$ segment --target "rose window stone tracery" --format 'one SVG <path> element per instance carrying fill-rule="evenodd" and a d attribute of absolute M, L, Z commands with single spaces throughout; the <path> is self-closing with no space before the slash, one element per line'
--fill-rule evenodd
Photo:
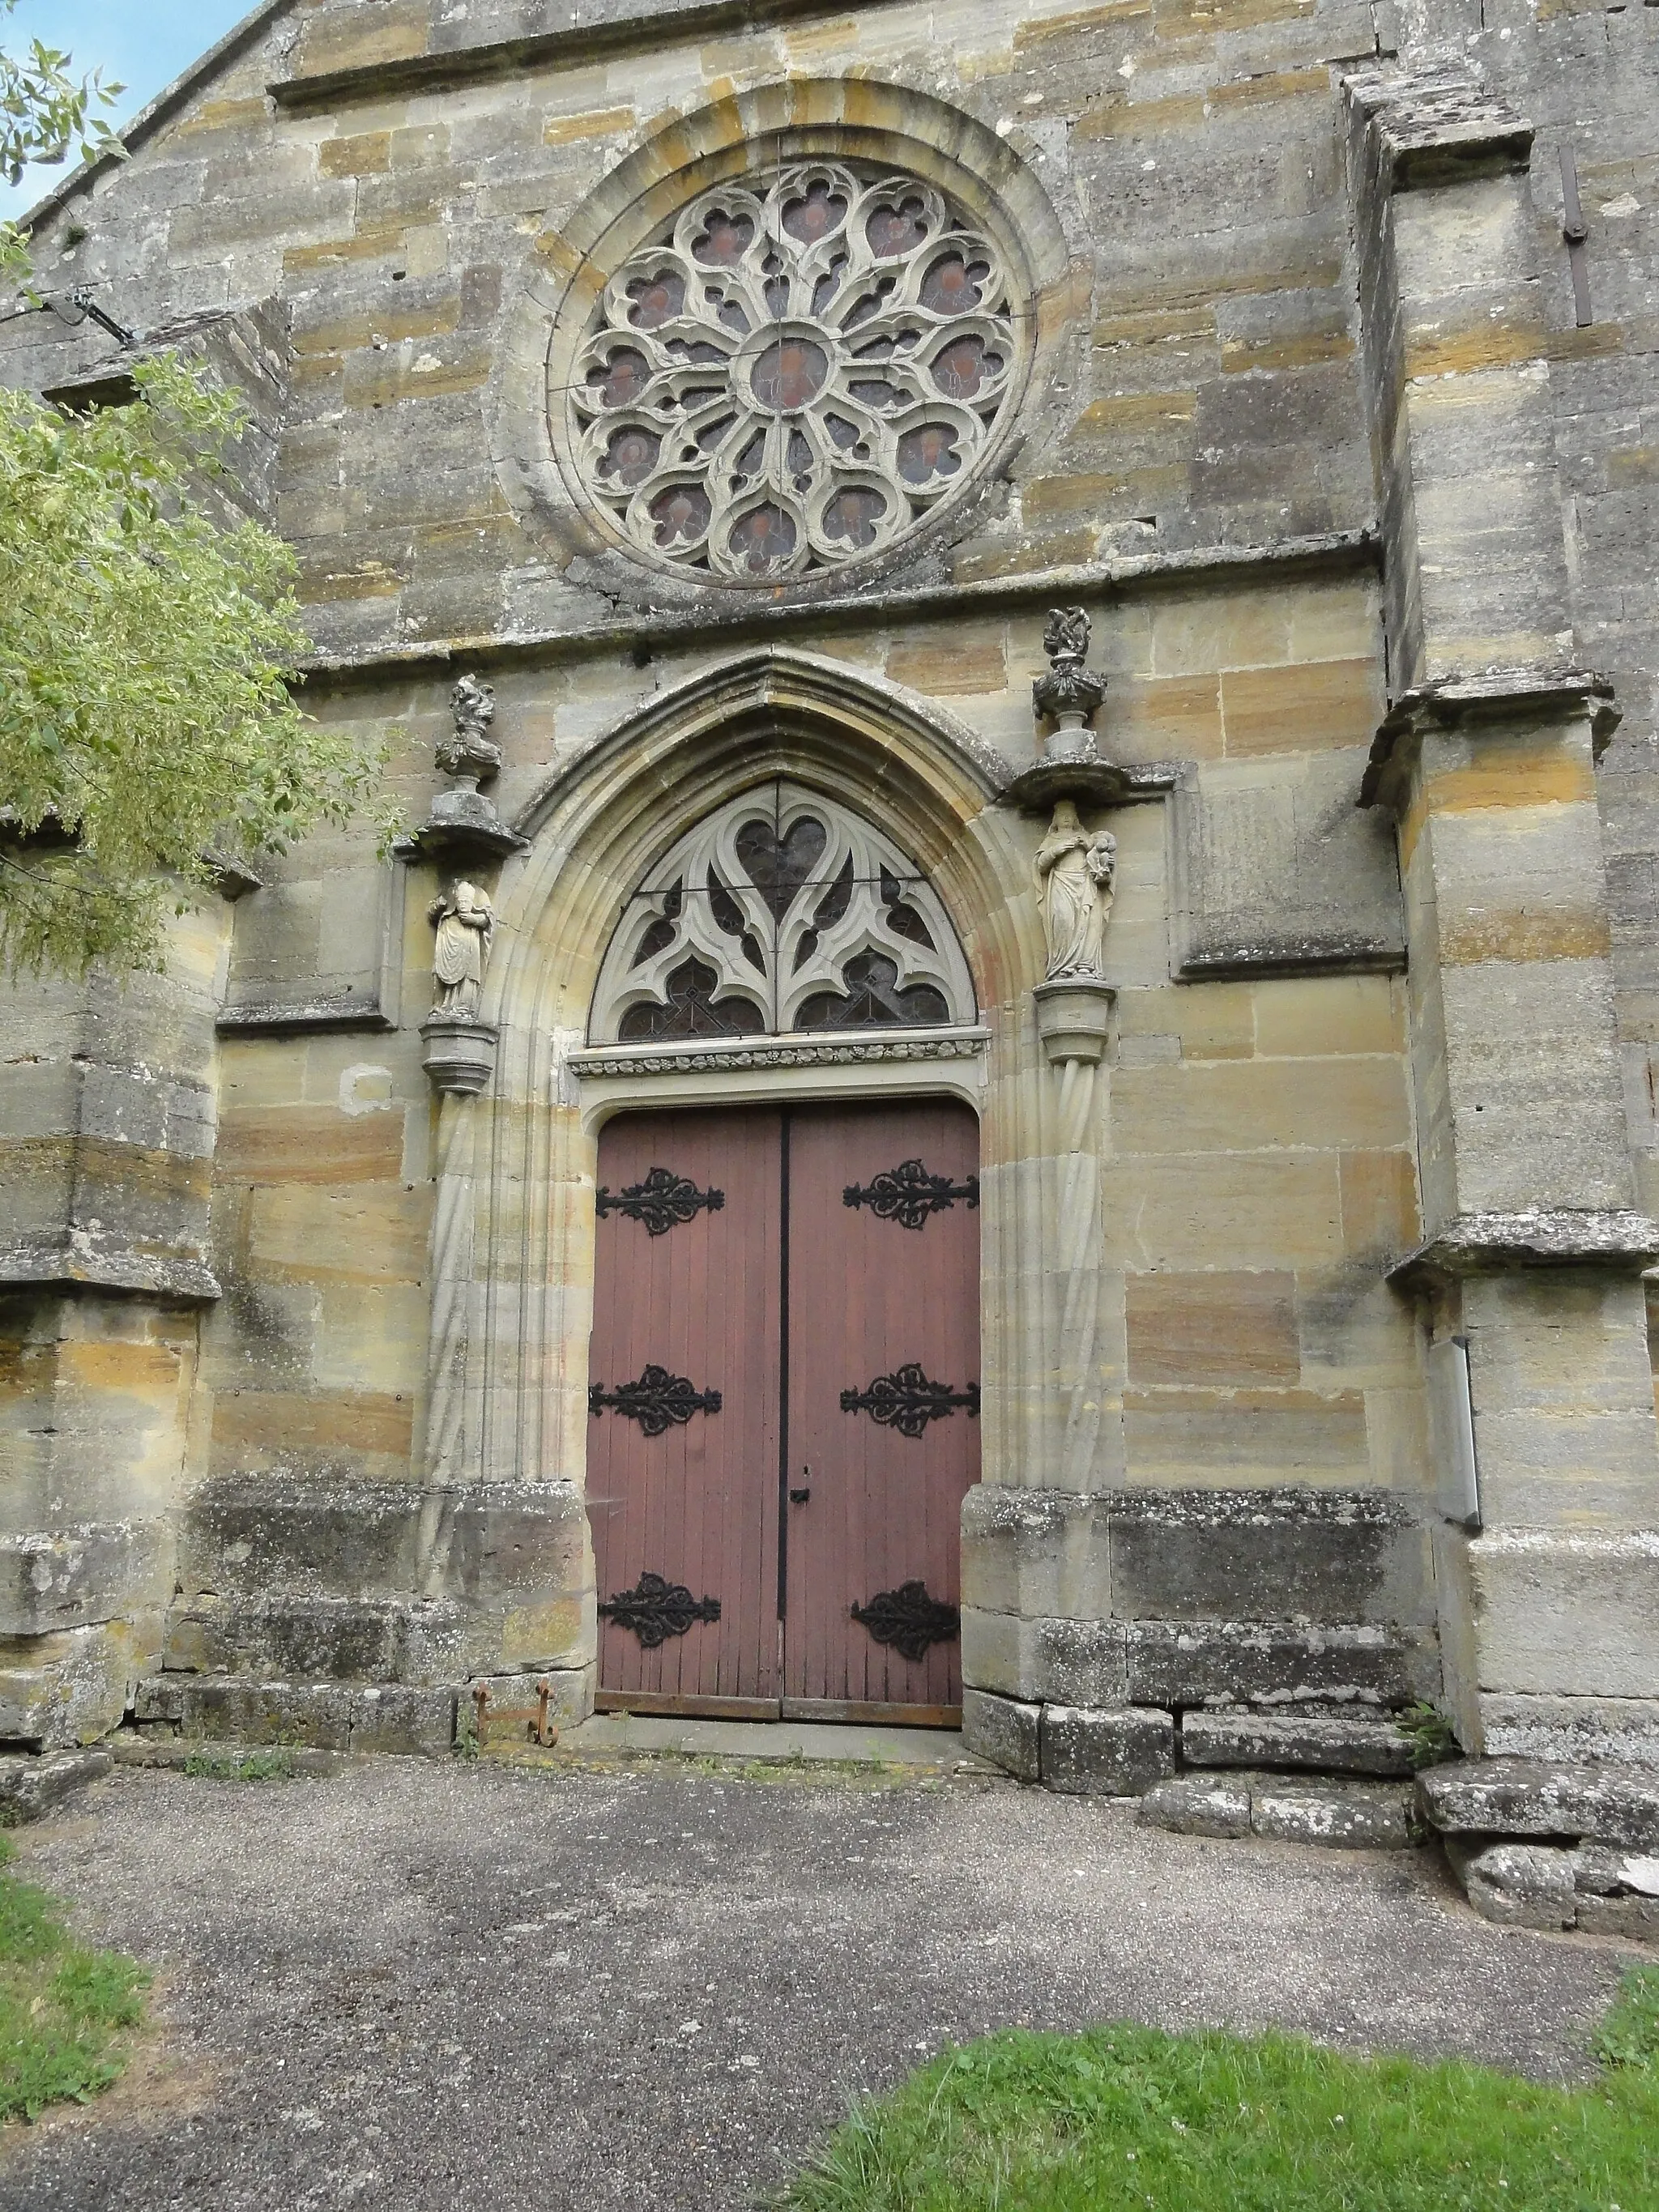
<path fill-rule="evenodd" d="M 588 494 L 634 549 L 676 568 L 726 582 L 766 584 L 834 568 L 886 548 L 971 476 L 1011 390 L 1017 360 L 1015 301 L 1000 253 L 932 185 L 854 163 L 806 161 L 702 192 L 611 276 L 575 362 L 568 401 L 573 463 Z"/>

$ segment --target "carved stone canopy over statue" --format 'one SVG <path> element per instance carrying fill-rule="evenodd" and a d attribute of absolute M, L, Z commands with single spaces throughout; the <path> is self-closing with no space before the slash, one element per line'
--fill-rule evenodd
<path fill-rule="evenodd" d="M 1081 823 L 1075 801 L 1062 798 L 1055 805 L 1050 827 L 1035 858 L 1038 896 L 1047 939 L 1047 980 L 1099 979 L 1103 975 L 1103 937 L 1114 896 L 1116 841 L 1109 831 L 1089 832 Z"/>
<path fill-rule="evenodd" d="M 1052 609 L 1048 617 L 1042 645 L 1051 664 L 1048 672 L 1033 684 L 1033 701 L 1039 717 L 1051 718 L 1057 726 L 1057 734 L 1083 732 L 1105 697 L 1106 679 L 1085 667 L 1091 635 L 1090 617 L 1083 607 Z M 1092 735 L 1079 750 L 1093 753 Z"/>
<path fill-rule="evenodd" d="M 481 993 L 496 918 L 488 896 L 472 883 L 461 879 L 432 902 L 428 918 L 437 927 L 433 969 L 437 989 L 433 1014 L 469 1021 L 478 1019 Z"/>

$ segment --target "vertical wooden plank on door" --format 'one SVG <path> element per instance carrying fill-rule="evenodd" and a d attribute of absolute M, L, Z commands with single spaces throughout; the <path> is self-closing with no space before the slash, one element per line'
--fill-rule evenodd
<path fill-rule="evenodd" d="M 624 1115 L 607 1124 L 600 1134 L 593 1326 L 589 1371 L 605 1401 L 655 1365 L 698 1392 L 720 1391 L 719 1412 L 694 1411 L 656 1436 L 609 1401 L 588 1422 L 587 1492 L 601 1601 L 638 1589 L 647 1574 L 720 1603 L 720 1616 L 652 1644 L 617 1619 L 600 1617 L 600 1688 L 660 1697 L 776 1697 L 777 1449 L 781 1384 L 777 1291 L 779 1115 L 764 1112 Z M 653 1170 L 722 1195 L 717 1206 L 697 1201 L 687 1218 L 652 1231 L 664 1216 L 650 1201 Z M 643 1196 L 618 1204 L 629 1189 Z"/>
<path fill-rule="evenodd" d="M 960 1705 L 959 1642 L 942 1636 L 910 1656 L 852 1618 L 852 1608 L 919 1583 L 934 1605 L 959 1604 L 959 1518 L 962 1499 L 979 1474 L 979 1424 L 962 1402 L 919 1425 L 919 1434 L 842 1407 L 842 1398 L 911 1366 L 961 1401 L 979 1382 L 979 1216 L 968 1194 L 976 1189 L 977 1124 L 970 1110 L 952 1102 L 914 1102 L 891 1107 L 798 1109 L 791 1117 L 790 1358 L 787 1382 L 792 1487 L 810 1489 L 807 1501 L 787 1505 L 787 1601 L 784 1696 L 793 1699 L 936 1708 Z M 885 1218 L 876 1203 L 846 1204 L 848 1187 L 868 1193 L 912 1160 L 956 1194 L 946 1203 L 905 1207 Z"/>

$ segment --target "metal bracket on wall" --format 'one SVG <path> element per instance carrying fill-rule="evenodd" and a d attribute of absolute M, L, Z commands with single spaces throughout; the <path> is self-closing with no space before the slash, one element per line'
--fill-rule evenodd
<path fill-rule="evenodd" d="M 1564 143 L 1559 150 L 1563 191 L 1563 234 L 1567 243 L 1577 327 L 1589 326 L 1593 321 L 1586 246 L 1589 231 L 1582 212 L 1575 156 L 1571 147 Z"/>

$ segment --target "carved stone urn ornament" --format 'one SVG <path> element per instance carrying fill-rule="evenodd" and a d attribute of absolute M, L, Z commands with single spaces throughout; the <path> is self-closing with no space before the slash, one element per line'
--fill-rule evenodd
<path fill-rule="evenodd" d="M 1090 617 L 1082 606 L 1051 609 L 1046 624 L 1042 647 L 1051 665 L 1048 672 L 1033 683 L 1033 701 L 1039 717 L 1053 720 L 1059 743 L 1044 750 L 1093 757 L 1096 745 L 1090 726 L 1107 693 L 1106 678 L 1085 666 L 1091 635 Z"/>
<path fill-rule="evenodd" d="M 1114 897 L 1117 843 L 1110 831 L 1086 828 L 1079 808 L 1116 805 L 1170 788 L 1175 771 L 1163 767 L 1137 770 L 1102 757 L 1091 722 L 1106 697 L 1106 679 L 1086 667 L 1091 625 L 1085 608 L 1051 609 L 1042 639 L 1050 669 L 1033 684 L 1033 702 L 1038 719 L 1038 757 L 1003 793 L 1004 802 L 1048 816 L 1048 826 L 1034 858 L 1036 895 L 1045 939 L 1045 977 L 1033 992 L 1039 1032 L 1048 1060 L 1058 1066 L 1092 1066 L 1104 1056 L 1115 994 L 1105 979 L 1104 939 Z"/>
<path fill-rule="evenodd" d="M 460 878 L 431 903 L 428 915 L 436 931 L 434 955 L 434 1005 L 421 1032 L 426 1046 L 423 1065 L 440 1090 L 464 1095 L 476 1094 L 486 1086 L 494 1071 L 498 1038 L 496 1027 L 480 1019 L 481 995 L 496 921 L 489 896 L 474 883 Z"/>
<path fill-rule="evenodd" d="M 427 821 L 397 848 L 406 859 L 441 858 L 458 865 L 485 863 L 525 849 L 526 842 L 501 821 L 494 801 L 479 788 L 495 777 L 502 764 L 501 749 L 489 735 L 496 708 L 493 687 L 475 675 L 465 674 L 454 684 L 450 701 L 453 726 L 434 745 L 434 765 L 451 780 L 449 787 L 434 795 Z"/>

